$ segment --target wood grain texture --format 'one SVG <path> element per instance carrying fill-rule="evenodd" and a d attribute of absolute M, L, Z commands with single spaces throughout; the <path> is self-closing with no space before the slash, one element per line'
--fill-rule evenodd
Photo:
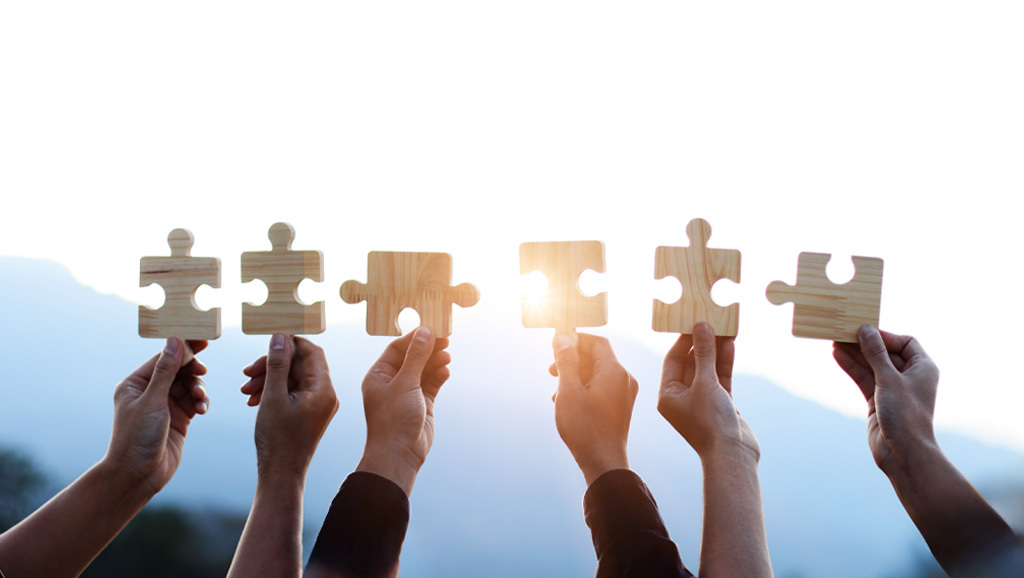
<path fill-rule="evenodd" d="M 430 328 L 437 337 L 450 337 L 451 331 L 453 302 L 463 308 L 475 305 L 479 299 L 479 290 L 468 282 L 452 287 L 452 257 L 446 253 L 390 252 L 374 251 L 368 254 L 368 282 L 348 281 L 341 286 L 340 295 L 345 302 L 353 304 L 366 300 L 367 304 L 366 329 L 368 334 L 376 336 L 397 336 L 402 334 L 397 319 L 402 310 L 408 307 L 413 309 L 420 315 L 420 324 Z"/>
<path fill-rule="evenodd" d="M 324 301 L 309 305 L 302 303 L 297 294 L 299 284 L 306 278 L 319 282 L 323 282 L 323 254 L 317 250 L 297 251 L 290 249 L 295 236 L 294 228 L 288 223 L 276 223 L 269 229 L 268 236 L 272 246 L 271 251 L 246 252 L 241 255 L 241 282 L 263 281 L 268 288 L 268 297 L 262 305 L 242 303 L 242 330 L 246 335 L 282 333 L 288 335 L 322 333 L 325 329 Z"/>
<path fill-rule="evenodd" d="M 592 296 L 585 296 L 580 292 L 578 280 L 582 272 L 589 269 L 601 273 L 605 271 L 603 242 L 598 241 L 575 241 L 571 242 L 533 242 L 520 244 L 520 274 L 540 271 L 547 277 L 548 287 L 546 296 L 536 301 L 524 295 L 522 299 L 522 324 L 529 328 L 555 328 L 557 334 L 564 334 L 577 341 L 576 328 L 601 326 L 607 323 L 607 296 L 605 292 Z"/>
<path fill-rule="evenodd" d="M 216 289 L 221 286 L 221 263 L 218 258 L 206 257 L 192 257 L 190 253 L 195 239 L 189 230 L 180 228 L 172 230 L 168 237 L 168 244 L 171 250 L 171 256 L 143 257 L 140 261 L 140 288 L 156 283 L 164 289 L 165 301 L 162 307 L 154 309 L 139 305 L 139 335 L 148 338 L 164 338 L 175 337 L 181 340 L 186 348 L 181 365 L 189 363 L 193 357 L 191 349 L 185 341 L 190 339 L 199 340 L 210 340 L 219 338 L 221 333 L 220 309 L 200 310 L 195 304 L 195 293 L 199 286 L 206 284 Z"/>
<path fill-rule="evenodd" d="M 826 266 L 831 258 L 830 254 L 804 252 L 799 255 L 796 286 L 791 286 L 779 281 L 772 282 L 767 288 L 766 295 L 769 301 L 777 305 L 789 302 L 794 302 L 793 336 L 823 339 L 851 343 L 857 343 L 857 332 L 860 326 L 867 324 L 878 327 L 883 266 L 883 260 L 878 258 L 854 256 L 852 259 L 856 272 L 851 281 L 841 285 L 834 284 L 826 276 Z"/>
<path fill-rule="evenodd" d="M 734 282 L 740 282 L 740 251 L 731 249 L 708 249 L 707 244 L 711 234 L 711 226 L 704 219 L 692 219 L 685 229 L 691 245 L 684 247 L 657 247 L 655 257 L 655 279 L 661 279 L 668 276 L 676 277 L 682 283 L 682 295 L 676 303 L 667 304 L 659 300 L 654 300 L 652 326 L 655 331 L 692 334 L 694 323 L 701 321 L 708 322 L 717 336 L 735 336 L 738 330 L 739 304 L 735 303 L 726 307 L 720 307 L 711 299 L 711 289 L 716 282 L 722 279 L 728 279 Z"/>

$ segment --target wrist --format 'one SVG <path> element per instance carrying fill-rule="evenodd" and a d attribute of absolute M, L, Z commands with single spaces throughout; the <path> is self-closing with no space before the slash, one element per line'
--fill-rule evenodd
<path fill-rule="evenodd" d="M 376 474 L 389 480 L 401 488 L 407 497 L 410 496 L 417 474 L 425 461 L 407 451 L 400 450 L 384 445 L 379 445 L 367 442 L 361 459 L 355 470 Z"/>
<path fill-rule="evenodd" d="M 727 441 L 722 443 L 718 443 L 698 454 L 704 469 L 721 467 L 730 468 L 740 468 L 756 470 L 760 456 L 754 449 L 738 441 Z"/>
<path fill-rule="evenodd" d="M 934 439 L 921 438 L 910 443 L 901 444 L 890 451 L 890 459 L 879 464 L 880 469 L 895 483 L 910 481 L 927 475 L 929 470 L 946 461 L 945 456 Z"/>
<path fill-rule="evenodd" d="M 577 457 L 576 460 L 579 467 L 584 476 L 587 487 L 603 474 L 613 470 L 627 470 L 630 468 L 627 453 L 623 450 L 592 455 L 585 458 Z"/>
<path fill-rule="evenodd" d="M 105 456 L 90 469 L 89 473 L 102 482 L 102 487 L 108 489 L 112 494 L 121 496 L 125 501 L 142 505 L 148 503 L 163 487 L 157 487 L 150 480 L 150 476 L 119 464 Z"/>

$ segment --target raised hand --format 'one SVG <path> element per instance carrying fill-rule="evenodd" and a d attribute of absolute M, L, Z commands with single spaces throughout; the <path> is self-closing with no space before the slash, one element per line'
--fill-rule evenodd
<path fill-rule="evenodd" d="M 122 381 L 114 390 L 115 409 L 112 436 L 104 461 L 111 466 L 133 473 L 141 484 L 149 488 L 154 494 L 164 487 L 174 474 L 181 461 L 187 429 L 193 417 L 208 410 L 210 403 L 200 376 L 206 374 L 206 367 L 195 358 L 182 368 L 183 345 L 177 338 L 169 338 L 161 354 L 150 359 Z M 189 341 L 192 350 L 197 353 L 209 344 L 205 341 Z"/>
<path fill-rule="evenodd" d="M 715 451 L 725 449 L 729 446 L 746 451 L 756 462 L 760 456 L 760 448 L 751 428 L 739 414 L 732 400 L 732 372 L 735 350 L 733 338 L 716 338 L 707 323 L 697 323 L 694 328 L 694 335 L 682 335 L 667 354 L 664 363 L 658 405 L 659 412 L 686 440 L 703 459 Z"/>
<path fill-rule="evenodd" d="M 889 475 L 907 466 L 908 459 L 922 451 L 932 451 L 937 449 L 933 425 L 933 419 L 939 375 L 939 370 L 915 338 L 883 332 L 865 324 L 859 331 L 860 344 L 834 343 L 833 356 L 839 365 L 859 387 L 868 404 L 868 438 L 873 457 L 880 468 Z"/>
<path fill-rule="evenodd" d="M 559 377 L 558 388 L 554 397 L 556 426 L 560 435 L 574 457 L 584 476 L 588 486 L 605 472 L 615 469 L 628 469 L 627 440 L 633 407 L 638 390 L 638 383 L 618 361 L 607 339 L 586 334 L 579 334 L 579 346 L 575 346 L 567 336 L 557 335 L 553 342 L 555 362 L 551 372 Z"/>
<path fill-rule="evenodd" d="M 450 376 L 448 366 L 452 358 L 446 350 L 449 344 L 448 338 L 437 339 L 429 328 L 424 326 L 390 343 L 376 363 L 370 368 L 362 383 L 362 389 L 367 427 L 367 437 L 363 456 L 356 470 L 371 472 L 389 479 L 410 495 L 416 476 L 432 445 L 434 437 L 434 403 L 440 389 Z"/>

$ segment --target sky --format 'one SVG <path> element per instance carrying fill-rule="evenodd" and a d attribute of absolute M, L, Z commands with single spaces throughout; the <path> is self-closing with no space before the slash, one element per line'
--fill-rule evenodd
<path fill-rule="evenodd" d="M 831 360 L 831 343 L 791 337 L 792 305 L 772 306 L 763 293 L 774 279 L 794 284 L 799 251 L 832 253 L 829 274 L 839 283 L 852 276 L 851 254 L 884 258 L 881 327 L 917 336 L 941 368 L 937 424 L 1024 451 L 1024 379 L 1015 369 L 1022 338 L 1019 196 L 1024 189 L 1024 35 L 1024 7 L 1017 2 L 615 2 L 525 1 L 509 3 L 445 1 L 429 2 L 176 2 L 5 2 L 0 10 L 0 254 L 52 259 L 68 266 L 79 282 L 154 307 L 163 301 L 159 287 L 138 288 L 139 258 L 167 253 L 166 234 L 181 226 L 195 234 L 194 255 L 222 258 L 222 289 L 201 288 L 196 297 L 202 307 L 222 307 L 225 331 L 239 331 L 241 301 L 261 301 L 266 289 L 240 282 L 239 254 L 268 248 L 267 228 L 281 220 L 296 227 L 295 249 L 320 249 L 325 255 L 325 282 L 300 285 L 303 300 L 325 300 L 329 323 L 362 322 L 366 305 L 345 305 L 337 293 L 345 279 L 366 280 L 366 254 L 372 250 L 441 251 L 453 254 L 455 283 L 472 282 L 482 291 L 480 304 L 454 313 L 454 340 L 460 320 L 471 316 L 519 324 L 520 294 L 528 283 L 519 275 L 518 244 L 529 241 L 602 240 L 606 248 L 606 273 L 582 276 L 584 292 L 608 292 L 609 323 L 590 331 L 667 350 L 675 336 L 651 331 L 651 300 L 675 300 L 681 288 L 653 277 L 655 247 L 687 245 L 685 223 L 700 216 L 712 224 L 711 246 L 742 251 L 741 283 L 720 282 L 713 293 L 720 303 L 740 302 L 737 371 L 768 377 L 790 391 L 855 416 L 866 413 L 862 397 Z M 415 316 L 402 316 L 404 330 L 415 326 Z M 551 332 L 524 329 L 547 341 Z"/>

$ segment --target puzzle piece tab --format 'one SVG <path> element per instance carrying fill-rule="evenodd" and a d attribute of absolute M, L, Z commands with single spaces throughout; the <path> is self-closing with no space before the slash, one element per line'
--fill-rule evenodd
<path fill-rule="evenodd" d="M 242 303 L 242 331 L 246 334 L 319 334 L 325 330 L 324 301 L 308 305 L 298 301 L 298 285 L 306 278 L 319 282 L 323 281 L 323 255 L 319 250 L 295 251 L 290 248 L 295 235 L 294 227 L 286 223 L 275 223 L 269 230 L 268 237 L 272 245 L 272 251 L 242 253 L 241 259 L 241 282 L 249 282 L 259 279 L 267 285 L 268 297 L 262 305 Z"/>
<path fill-rule="evenodd" d="M 771 282 L 766 291 L 767 299 L 778 306 L 789 301 L 794 303 L 793 336 L 856 343 L 859 326 L 867 324 L 878 327 L 883 266 L 883 260 L 879 258 L 852 256 L 856 273 L 849 283 L 838 285 L 831 283 L 826 274 L 826 266 L 831 258 L 830 254 L 804 252 L 799 254 L 797 281 L 794 287 L 778 281 Z"/>
<path fill-rule="evenodd" d="M 221 333 L 220 309 L 201 310 L 196 306 L 194 295 L 199 286 L 204 284 L 216 288 L 221 286 L 221 263 L 218 258 L 189 256 L 194 240 L 192 232 L 178 227 L 168 235 L 168 244 L 171 250 L 171 256 L 143 257 L 140 261 L 140 287 L 145 287 L 155 283 L 161 285 L 165 293 L 165 304 L 156 310 L 139 305 L 139 333 L 140 337 L 163 338 L 176 337 L 184 341 L 191 339 L 202 340 L 218 339 Z M 192 357 L 190 348 L 185 344 L 186 352 L 183 358 L 183 364 L 188 363 Z"/>
<path fill-rule="evenodd" d="M 378 336 L 401 336 L 398 320 L 399 313 L 408 306 L 419 314 L 421 325 L 431 328 L 437 337 L 451 336 L 452 303 L 466 308 L 475 305 L 479 299 L 479 290 L 468 282 L 452 287 L 452 257 L 446 253 L 390 252 L 375 251 L 368 254 L 368 282 L 364 284 L 357 281 L 345 281 L 340 290 L 340 295 L 345 302 L 353 304 L 366 300 L 367 304 L 366 330 L 368 334 Z"/>
<path fill-rule="evenodd" d="M 735 303 L 726 307 L 720 307 L 711 299 L 711 289 L 716 282 L 724 278 L 738 283 L 740 279 L 740 252 L 732 249 L 707 249 L 707 243 L 711 234 L 711 228 L 707 221 L 698 218 L 690 221 L 686 230 L 691 244 L 687 247 L 657 247 L 655 258 L 655 278 L 660 279 L 670 275 L 678 278 L 683 287 L 682 295 L 676 303 L 668 304 L 656 299 L 653 303 L 653 327 L 654 331 L 691 334 L 695 323 L 701 321 L 708 321 L 717 336 L 736 336 L 738 327 L 739 304 Z"/>
<path fill-rule="evenodd" d="M 522 322 L 525 327 L 532 328 L 552 327 L 556 329 L 556 334 L 564 334 L 577 341 L 576 328 L 601 326 L 607 323 L 607 293 L 602 293 L 592 296 L 584 296 L 580 291 L 578 281 L 582 272 L 589 269 L 601 273 L 605 271 L 603 242 L 597 241 L 575 241 L 571 242 L 533 242 L 520 244 L 520 273 L 525 274 L 538 270 L 547 276 L 548 290 L 543 299 L 535 301 L 524 295 L 522 299 Z"/>

